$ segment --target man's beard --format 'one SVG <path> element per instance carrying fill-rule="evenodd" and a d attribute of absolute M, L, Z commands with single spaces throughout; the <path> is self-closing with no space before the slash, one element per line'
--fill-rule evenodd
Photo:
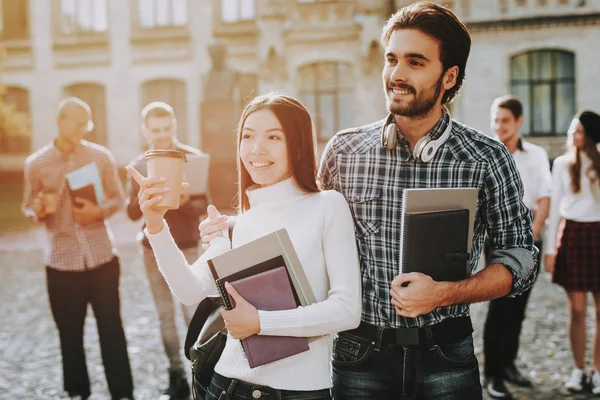
<path fill-rule="evenodd" d="M 440 95 L 442 89 L 444 73 L 443 72 L 435 84 L 421 93 L 417 93 L 415 89 L 411 86 L 399 84 L 386 83 L 386 101 L 389 112 L 395 115 L 406 117 L 415 118 L 426 116 L 434 107 Z M 410 103 L 403 105 L 392 100 L 388 96 L 388 90 L 393 88 L 408 90 L 416 97 Z"/>

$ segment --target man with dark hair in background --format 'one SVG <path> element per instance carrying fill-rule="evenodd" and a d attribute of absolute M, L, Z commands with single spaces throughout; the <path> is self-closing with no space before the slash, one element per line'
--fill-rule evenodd
<path fill-rule="evenodd" d="M 525 204 L 533 213 L 532 229 L 536 247 L 542 252 L 541 232 L 548 216 L 552 189 L 552 178 L 547 152 L 541 147 L 524 140 L 521 136 L 520 131 L 523 121 L 523 108 L 521 103 L 515 96 L 506 95 L 495 99 L 491 107 L 490 125 L 493 133 L 506 147 L 513 157 L 523 183 L 524 195 L 523 200 Z M 490 397 L 498 399 L 512 399 L 512 395 L 504 383 L 505 380 L 518 386 L 529 387 L 532 383 L 514 366 L 519 346 L 519 339 L 531 288 L 522 294 L 513 298 L 503 297 L 490 301 L 484 329 L 484 365 L 485 385 Z M 485 242 L 484 253 L 487 259 L 489 255 L 489 242 Z"/>
<path fill-rule="evenodd" d="M 151 247 L 142 231 L 138 236 L 142 243 L 143 257 L 150 286 L 158 313 L 163 344 L 169 363 L 169 386 L 164 392 L 171 400 L 188 399 L 190 392 L 181 356 L 181 347 L 175 319 L 175 301 L 171 292 L 159 269 Z M 205 215 L 209 201 L 207 194 L 191 196 L 182 191 L 179 209 L 167 211 L 165 217 L 176 243 L 190 264 L 198 259 L 199 232 L 198 228 L 200 217 Z M 178 150 L 190 155 L 202 155 L 201 151 L 177 141 L 177 123 L 174 111 L 170 105 L 162 102 L 155 102 L 147 105 L 142 111 L 142 132 L 151 149 L 167 149 Z M 128 193 L 127 214 L 134 222 L 143 217 L 138 201 L 139 184 L 130 176 L 127 188 Z M 145 153 L 136 157 L 130 164 L 143 175 L 147 175 L 147 164 L 144 158 Z M 183 314 L 187 327 L 194 311 L 182 305 Z"/>

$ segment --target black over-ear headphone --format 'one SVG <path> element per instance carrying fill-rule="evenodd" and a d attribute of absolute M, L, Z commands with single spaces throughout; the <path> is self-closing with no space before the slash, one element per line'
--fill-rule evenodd
<path fill-rule="evenodd" d="M 428 162 L 432 159 L 439 148 L 443 145 L 450 135 L 452 128 L 452 120 L 450 115 L 448 125 L 443 134 L 438 139 L 434 140 L 428 135 L 425 136 L 417 142 L 413 150 L 413 156 L 417 161 Z M 382 130 L 382 145 L 390 150 L 396 149 L 398 136 L 398 130 L 393 117 L 389 116 Z M 445 112 L 449 114 L 448 110 L 444 107 Z"/>

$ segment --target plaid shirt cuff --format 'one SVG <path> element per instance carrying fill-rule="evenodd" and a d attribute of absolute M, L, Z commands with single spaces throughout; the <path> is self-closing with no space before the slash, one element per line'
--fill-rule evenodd
<path fill-rule="evenodd" d="M 488 264 L 502 264 L 510 271 L 513 277 L 513 282 L 511 292 L 506 296 L 511 297 L 516 297 L 532 287 L 537 274 L 536 261 L 535 262 L 537 249 L 535 247 L 533 252 L 523 248 L 491 249 Z"/>

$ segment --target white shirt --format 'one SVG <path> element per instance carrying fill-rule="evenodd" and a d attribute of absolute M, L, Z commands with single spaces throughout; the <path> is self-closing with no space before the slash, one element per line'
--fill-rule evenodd
<path fill-rule="evenodd" d="M 238 379 L 258 385 L 265 385 L 276 389 L 293 390 L 318 390 L 331 387 L 331 371 L 330 362 L 332 350 L 331 334 L 357 327 L 360 322 L 361 308 L 360 274 L 353 220 L 345 198 L 339 192 L 329 191 L 307 194 L 299 190 L 290 178 L 282 182 L 266 187 L 247 191 L 251 209 L 237 217 L 232 239 L 234 248 L 282 228 L 287 230 L 318 302 L 305 307 L 282 311 L 259 311 L 261 335 L 309 337 L 321 337 L 309 343 L 310 350 L 284 359 L 251 369 L 246 358 L 240 341 L 228 336 L 226 346 L 214 371 L 226 377 Z M 190 267 L 175 244 L 168 230 L 164 229 L 156 235 L 146 233 L 154 250 L 159 268 L 176 296 L 185 304 L 196 304 L 208 295 L 218 293 L 206 261 L 228 250 L 223 246 L 224 240 L 215 240 L 201 258 Z"/>
<path fill-rule="evenodd" d="M 540 146 L 521 140 L 522 150 L 518 149 L 512 154 L 521 177 L 524 189 L 524 195 L 523 199 L 524 203 L 529 209 L 534 210 L 539 199 L 546 197 L 550 197 L 552 192 L 552 178 L 547 151 Z"/>
<path fill-rule="evenodd" d="M 600 184 L 597 177 L 593 187 L 592 187 L 588 173 L 589 169 L 592 164 L 590 159 L 582 152 L 581 157 L 582 164 L 581 169 L 581 190 L 577 193 L 573 193 L 571 189 L 571 179 L 569 171 L 569 165 L 574 159 L 574 154 L 566 154 L 559 157 L 554 161 L 552 173 L 553 181 L 553 189 L 551 199 L 550 213 L 546 236 L 545 254 L 556 254 L 556 239 L 558 228 L 561 218 L 581 222 L 591 222 L 600 221 Z"/>

